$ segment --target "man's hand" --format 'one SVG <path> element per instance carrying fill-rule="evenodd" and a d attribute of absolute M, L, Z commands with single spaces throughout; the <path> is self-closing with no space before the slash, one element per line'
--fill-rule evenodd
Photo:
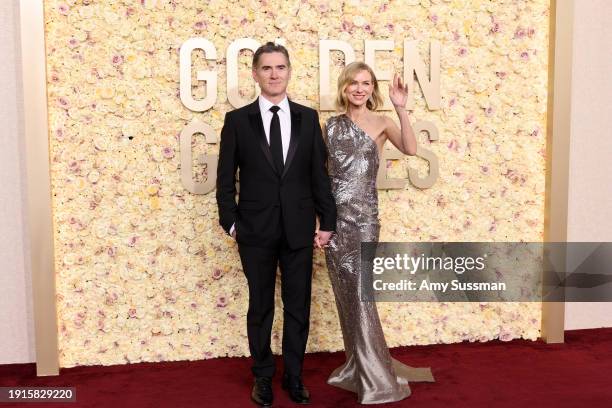
<path fill-rule="evenodd" d="M 333 232 L 329 231 L 317 231 L 314 238 L 314 243 L 316 248 L 324 248 L 328 246 L 330 238 L 331 238 Z"/>

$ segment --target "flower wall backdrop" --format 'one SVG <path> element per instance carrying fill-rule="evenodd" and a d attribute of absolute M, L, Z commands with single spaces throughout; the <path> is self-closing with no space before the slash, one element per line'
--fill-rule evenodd
<path fill-rule="evenodd" d="M 219 228 L 214 192 L 193 196 L 180 182 L 179 133 L 195 117 L 220 131 L 225 113 L 233 108 L 226 101 L 225 50 L 234 39 L 249 37 L 261 42 L 282 37 L 292 56 L 293 74 L 289 97 L 318 108 L 319 39 L 348 41 L 362 60 L 364 39 L 395 39 L 396 51 L 382 53 L 378 67 L 402 71 L 402 47 L 404 38 L 419 40 L 420 54 L 427 64 L 429 44 L 433 39 L 441 42 L 442 109 L 429 111 L 417 86 L 412 120 L 434 121 L 440 132 L 439 141 L 429 142 L 421 134 L 420 143 L 437 154 L 441 174 L 433 188 L 380 191 L 381 241 L 541 241 L 543 234 L 549 0 L 511 0 L 299 1 L 51 0 L 45 1 L 49 114 L 56 257 L 60 366 L 194 359 L 248 355 L 245 320 L 248 291 L 234 242 Z M 539 337 L 540 303 L 477 304 L 459 303 L 380 303 L 379 307 L 389 346 Z M 194 57 L 194 69 L 217 70 L 219 81 L 217 104 L 202 114 L 187 109 L 179 99 L 179 47 L 192 37 L 204 37 L 216 45 L 217 62 Z M 335 307 L 322 253 L 316 253 L 309 351 L 339 350 L 343 347 Z M 251 53 L 243 50 L 239 58 L 240 93 L 248 98 L 254 91 L 249 68 Z M 194 136 L 193 153 L 217 154 L 219 144 L 208 144 Z M 279 351 L 282 322 L 279 296 L 273 336 L 274 351 Z M 407 165 L 428 171 L 423 160 L 412 156 L 390 170 L 402 173 Z M 204 96 L 203 85 L 193 89 L 196 99 Z M 204 177 L 202 168 L 194 165 L 195 178 Z M 342 62 L 339 55 L 331 55 L 337 66 Z M 323 121 L 332 113 L 322 112 Z"/>

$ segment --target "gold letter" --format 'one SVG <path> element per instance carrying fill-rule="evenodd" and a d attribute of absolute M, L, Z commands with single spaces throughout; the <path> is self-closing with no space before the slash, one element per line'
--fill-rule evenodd
<path fill-rule="evenodd" d="M 406 180 L 402 178 L 387 178 L 387 160 L 400 160 L 404 158 L 404 154 L 398 150 L 394 148 L 384 148 L 382 153 L 379 167 L 377 175 L 377 189 L 403 189 L 406 183 Z"/>
<path fill-rule="evenodd" d="M 439 163 L 436 155 L 430 150 L 418 145 L 416 156 L 417 156 L 427 161 L 429 165 L 429 174 L 423 178 L 419 177 L 416 169 L 408 167 L 408 178 L 413 185 L 418 188 L 423 189 L 432 187 L 439 175 Z M 402 178 L 387 178 L 387 161 L 392 160 L 401 160 L 405 158 L 405 155 L 393 147 L 383 149 L 377 176 L 377 189 L 404 189 L 406 184 L 406 180 Z M 427 132 L 429 141 L 438 140 L 438 131 L 434 123 L 427 121 L 418 121 L 413 126 L 413 130 L 416 136 L 423 132 Z"/>
<path fill-rule="evenodd" d="M 418 146 L 417 149 L 416 156 L 421 157 L 429 163 L 429 174 L 424 178 L 419 178 L 417 170 L 409 168 L 408 172 L 408 176 L 412 184 L 417 188 L 424 189 L 432 187 L 439 175 L 439 163 L 436 155 L 431 150 Z M 419 121 L 414 124 L 413 128 L 415 135 L 419 135 L 423 131 L 427 132 L 429 141 L 434 141 L 439 140 L 438 131 L 434 123 L 427 121 Z"/>
<path fill-rule="evenodd" d="M 206 97 L 202 100 L 194 100 L 192 93 L 191 71 L 192 65 L 191 53 L 195 49 L 202 49 L 207 60 L 216 60 L 216 50 L 213 44 L 209 41 L 203 38 L 192 38 L 184 42 L 180 49 L 180 99 L 187 108 L 193 111 L 200 112 L 208 110 L 215 104 L 217 96 L 217 76 L 216 72 L 210 71 L 198 71 L 196 75 L 197 81 L 206 81 Z"/>
<path fill-rule="evenodd" d="M 218 156 L 214 155 L 200 155 L 198 158 L 198 164 L 205 164 L 207 167 L 207 178 L 205 182 L 196 183 L 193 179 L 192 168 L 192 151 L 191 146 L 193 135 L 199 133 L 204 134 L 206 143 L 213 144 L 217 143 L 217 137 L 214 130 L 208 125 L 196 119 L 194 119 L 184 128 L 180 135 L 180 151 L 181 173 L 181 180 L 184 187 L 193 194 L 205 194 L 215 189 Z"/>
<path fill-rule="evenodd" d="M 228 102 L 235 108 L 239 108 L 252 102 L 256 99 L 260 92 L 259 88 L 255 83 L 255 88 L 254 97 L 249 100 L 242 98 L 239 93 L 238 62 L 238 56 L 241 50 L 248 49 L 255 52 L 260 45 L 260 43 L 253 39 L 247 38 L 242 38 L 234 41 L 228 47 L 226 55 L 227 73 L 227 92 Z"/>
<path fill-rule="evenodd" d="M 414 95 L 414 73 L 416 73 L 417 79 L 424 96 L 427 104 L 430 110 L 435 110 L 440 109 L 440 44 L 437 40 L 430 43 L 430 66 L 429 79 L 426 73 L 426 68 L 424 62 L 420 59 L 417 48 L 417 41 L 404 40 L 404 82 L 408 84 L 409 90 L 409 95 Z M 406 109 L 410 110 L 414 110 L 414 98 L 411 98 L 408 102 Z"/>

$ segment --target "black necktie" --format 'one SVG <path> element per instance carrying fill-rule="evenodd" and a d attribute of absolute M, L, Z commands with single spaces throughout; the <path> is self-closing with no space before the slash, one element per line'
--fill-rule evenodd
<path fill-rule="evenodd" d="M 280 120 L 277 112 L 281 109 L 277 106 L 273 106 L 269 109 L 273 114 L 270 126 L 270 149 L 272 154 L 273 160 L 276 166 L 279 173 L 282 174 L 284 167 L 282 145 L 281 131 L 280 124 Z"/>

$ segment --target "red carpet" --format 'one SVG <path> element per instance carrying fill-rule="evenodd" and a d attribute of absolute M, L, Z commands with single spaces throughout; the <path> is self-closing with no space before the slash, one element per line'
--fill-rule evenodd
<path fill-rule="evenodd" d="M 612 407 L 612 328 L 566 331 L 566 343 L 553 345 L 537 342 L 518 340 L 509 342 L 469 343 L 407 347 L 392 350 L 393 356 L 408 364 L 416 366 L 431 366 L 437 383 L 412 384 L 412 396 L 403 401 L 381 406 L 388 407 L 556 407 Z M 145 363 L 111 367 L 93 366 L 62 369 L 59 377 L 35 377 L 35 364 L 0 365 L 0 386 L 76 386 L 77 403 L 22 403 L 18 404 L 0 403 L 0 408 L 9 406 L 30 407 L 128 407 L 132 408 L 153 407 L 254 407 L 249 398 L 252 381 L 247 358 L 226 358 L 191 362 Z M 312 395 L 312 407 L 330 407 L 339 408 L 356 406 L 354 394 L 325 385 L 327 374 L 344 361 L 341 353 L 318 353 L 306 355 L 304 381 Z M 274 384 L 275 400 L 274 407 L 295 407 L 280 388 L 281 363 L 277 361 L 278 372 Z"/>

